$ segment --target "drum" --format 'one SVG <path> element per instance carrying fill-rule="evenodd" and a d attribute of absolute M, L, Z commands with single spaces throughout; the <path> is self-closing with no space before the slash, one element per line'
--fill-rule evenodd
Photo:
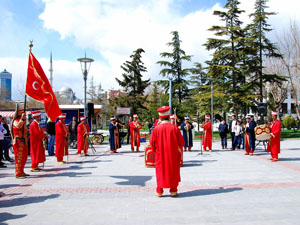
<path fill-rule="evenodd" d="M 255 126 L 255 130 L 256 140 L 263 141 L 269 140 L 270 139 L 270 135 L 271 131 L 269 125 L 263 124 L 265 125 L 260 125 L 256 127 Z"/>
<path fill-rule="evenodd" d="M 154 168 L 155 166 L 155 154 L 152 150 L 151 146 L 148 144 L 146 144 L 145 147 L 145 166 L 148 168 Z"/>

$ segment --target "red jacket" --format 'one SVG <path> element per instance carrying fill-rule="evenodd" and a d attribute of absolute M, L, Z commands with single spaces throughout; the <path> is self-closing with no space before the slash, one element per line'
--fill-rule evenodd
<path fill-rule="evenodd" d="M 162 122 L 160 125 L 154 128 L 150 140 L 150 144 L 152 149 L 155 153 L 155 163 L 156 171 L 157 187 L 164 188 L 171 188 L 177 187 L 180 180 L 180 167 L 181 153 L 180 149 L 184 146 L 185 142 L 181 133 L 179 129 L 175 126 L 167 122 Z"/>
<path fill-rule="evenodd" d="M 207 147 L 211 150 L 212 148 L 212 125 L 210 121 L 208 123 L 203 126 L 203 140 L 202 144 L 205 151 Z"/>
<path fill-rule="evenodd" d="M 34 163 L 42 163 L 47 160 L 46 159 L 45 154 L 45 150 L 43 144 L 43 140 L 46 136 L 40 127 L 39 123 L 35 120 L 33 121 L 32 121 L 29 128 L 30 136 L 30 151 L 31 161 Z"/>
<path fill-rule="evenodd" d="M 276 154 L 280 153 L 280 142 L 281 126 L 281 122 L 279 120 L 275 120 L 277 121 L 271 123 L 270 125 L 271 131 L 271 137 L 269 141 L 269 146 L 268 144 L 267 152 L 273 152 L 271 153 Z"/>
<path fill-rule="evenodd" d="M 133 149 L 134 145 L 135 146 L 139 147 L 140 145 L 140 130 L 142 127 L 142 126 L 140 122 L 136 122 L 132 121 L 130 124 L 130 128 L 131 142 L 131 148 Z"/>
<path fill-rule="evenodd" d="M 67 143 L 67 136 L 68 132 L 67 127 L 63 122 L 59 120 L 55 125 L 55 147 L 56 145 L 55 156 L 58 157 L 62 157 L 66 155 L 68 155 L 67 148 L 66 149 Z"/>
<path fill-rule="evenodd" d="M 82 151 L 81 150 L 87 151 L 88 149 L 88 140 L 89 132 L 90 132 L 88 124 L 85 124 L 82 122 L 78 125 L 77 130 L 77 145 L 78 151 Z"/>

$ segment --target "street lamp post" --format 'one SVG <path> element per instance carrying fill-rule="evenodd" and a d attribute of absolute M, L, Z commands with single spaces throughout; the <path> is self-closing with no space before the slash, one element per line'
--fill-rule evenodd
<path fill-rule="evenodd" d="M 86 53 L 84 58 L 79 58 L 76 60 L 80 62 L 83 75 L 84 81 L 84 116 L 87 117 L 87 109 L 86 98 L 86 94 L 87 84 L 86 86 L 88 72 L 90 68 L 91 63 L 94 61 L 93 59 L 89 58 L 86 57 Z"/>
<path fill-rule="evenodd" d="M 170 114 L 172 114 L 172 79 L 173 78 L 169 77 L 169 100 Z"/>

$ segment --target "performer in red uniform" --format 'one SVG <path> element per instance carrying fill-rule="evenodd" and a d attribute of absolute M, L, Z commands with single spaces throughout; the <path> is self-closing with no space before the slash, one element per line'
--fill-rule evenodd
<path fill-rule="evenodd" d="M 88 156 L 87 151 L 88 153 L 88 141 L 90 130 L 88 125 L 86 122 L 86 118 L 87 117 L 83 116 L 79 118 L 81 122 L 78 126 L 77 129 L 77 145 L 78 151 L 77 153 L 80 157 L 83 150 L 85 156 Z"/>
<path fill-rule="evenodd" d="M 38 167 L 39 162 L 40 163 L 44 163 L 46 161 L 44 145 L 43 144 L 43 139 L 47 137 L 46 136 L 44 132 L 40 127 L 41 113 L 41 111 L 34 111 L 33 110 L 32 115 L 34 119 L 32 123 L 30 125 L 29 130 L 31 139 L 30 142 L 30 149 L 31 163 L 32 161 L 31 167 L 31 171 L 34 172 L 38 172 L 43 169 Z"/>
<path fill-rule="evenodd" d="M 160 125 L 154 128 L 150 140 L 150 144 L 155 154 L 156 179 L 157 181 L 156 196 L 161 197 L 163 193 L 163 188 L 170 188 L 170 192 L 171 196 L 177 196 L 177 188 L 180 181 L 180 161 L 181 155 L 180 148 L 183 148 L 185 142 L 180 131 L 176 126 L 172 125 L 169 121 L 169 106 L 165 106 L 158 109 L 157 110 L 162 121 Z"/>
<path fill-rule="evenodd" d="M 131 149 L 132 153 L 134 150 L 134 146 L 136 146 L 137 150 L 135 151 L 139 152 L 140 142 L 140 130 L 142 127 L 141 123 L 137 121 L 138 119 L 138 115 L 134 114 L 133 116 L 133 120 L 130 124 L 131 140 Z"/>
<path fill-rule="evenodd" d="M 26 122 L 26 116 L 23 109 L 22 110 L 18 104 L 17 103 L 16 108 L 16 109 L 12 123 L 12 129 L 13 147 L 15 159 L 15 176 L 20 179 L 25 178 L 30 175 L 24 172 L 24 168 L 27 160 L 28 154 L 28 147 L 27 142 L 28 144 L 27 135 L 27 130 L 25 122 Z"/>
<path fill-rule="evenodd" d="M 55 155 L 57 158 L 57 162 L 60 164 L 64 164 L 63 157 L 66 155 L 68 155 L 68 148 L 67 150 L 68 144 L 68 131 L 67 127 L 65 123 L 66 114 L 64 113 L 58 117 L 59 119 L 59 120 L 55 125 L 55 136 L 56 134 L 55 141 L 55 147 L 56 145 L 55 151 Z"/>
<path fill-rule="evenodd" d="M 203 150 L 206 151 L 207 147 L 211 153 L 212 149 L 212 125 L 210 121 L 210 115 L 205 115 L 205 122 L 199 127 L 203 128 L 203 133 L 202 140 Z"/>
<path fill-rule="evenodd" d="M 272 111 L 272 117 L 273 121 L 270 124 L 271 132 L 267 150 L 267 152 L 271 152 L 271 160 L 274 162 L 278 161 L 278 155 L 280 152 L 280 141 L 281 127 L 281 123 L 278 119 L 278 111 Z"/>
<path fill-rule="evenodd" d="M 245 155 L 249 155 L 250 151 L 250 136 L 249 138 L 250 134 L 247 132 L 247 128 L 249 128 L 250 122 L 251 117 L 248 114 L 246 117 L 246 124 L 245 129 L 242 130 L 244 130 L 245 146 Z"/>

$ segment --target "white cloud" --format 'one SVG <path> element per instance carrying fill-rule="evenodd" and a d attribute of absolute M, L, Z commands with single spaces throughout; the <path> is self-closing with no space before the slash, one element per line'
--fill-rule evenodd
<path fill-rule="evenodd" d="M 106 62 L 95 61 L 91 66 L 90 75 L 94 74 L 94 80 L 101 83 L 105 89 L 119 88 L 114 77 L 121 77 L 122 71 L 120 67 L 137 48 L 142 48 L 147 52 L 142 56 L 148 71 L 144 78 L 159 79 L 158 74 L 161 68 L 155 63 L 162 58 L 158 55 L 164 51 L 172 51 L 166 45 L 172 38 L 170 31 L 178 30 L 182 44 L 182 48 L 190 55 L 194 55 L 193 62 L 198 61 L 203 62 L 209 58 L 209 54 L 202 46 L 213 33 L 206 30 L 213 25 L 220 23 L 219 18 L 213 15 L 213 10 L 221 10 L 221 4 L 216 4 L 210 9 L 196 9 L 191 13 L 184 15 L 175 9 L 174 5 L 178 6 L 178 0 L 150 0 L 146 1 L 136 0 L 127 1 L 119 0 L 43 0 L 45 8 L 40 17 L 45 28 L 59 33 L 62 39 L 70 37 L 75 40 L 75 47 L 96 49 L 104 58 Z M 70 86 L 77 96 L 82 97 L 82 89 L 83 81 L 79 61 L 60 61 L 54 60 L 54 86 L 56 91 L 64 86 Z M 267 11 L 273 11 L 279 14 L 270 17 L 269 21 L 274 29 L 279 31 L 288 25 L 290 19 L 300 20 L 298 12 L 299 0 L 287 0 L 284 5 L 281 0 L 271 0 L 267 3 L 270 7 Z M 27 68 L 27 60 L 10 58 L 6 60 L 0 58 L 0 62 L 6 62 L 7 70 L 20 77 L 24 74 L 24 68 Z M 253 12 L 254 0 L 241 0 L 240 8 L 246 11 L 241 18 L 247 22 L 250 21 L 248 15 Z M 39 59 L 48 76 L 49 59 Z M 15 59 L 23 62 L 17 65 Z M 21 65 L 26 67 L 18 69 Z"/>

